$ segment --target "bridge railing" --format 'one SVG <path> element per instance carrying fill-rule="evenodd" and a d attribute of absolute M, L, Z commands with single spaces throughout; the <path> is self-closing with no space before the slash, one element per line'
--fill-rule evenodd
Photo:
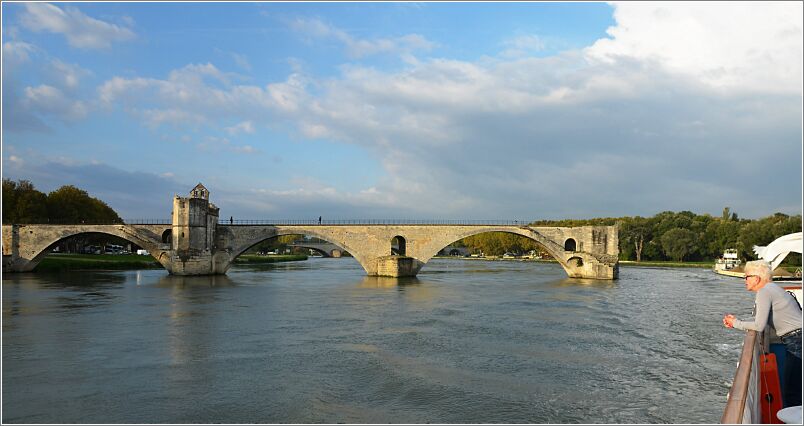
<path fill-rule="evenodd" d="M 172 224 L 172 219 L 123 219 L 120 221 L 79 220 L 72 220 L 68 221 L 60 220 L 47 220 L 31 221 L 23 223 L 14 223 L 14 225 L 119 225 L 123 224 L 134 225 L 168 225 Z"/>
<path fill-rule="evenodd" d="M 483 225 L 506 226 L 525 226 L 534 221 L 520 220 L 428 220 L 406 219 L 347 219 L 325 220 L 319 221 L 316 219 L 285 219 L 281 220 L 220 220 L 218 224 L 225 225 L 432 225 L 436 226 L 451 225 Z"/>
<path fill-rule="evenodd" d="M 436 226 L 453 225 L 475 225 L 498 226 L 525 226 L 535 221 L 519 220 L 446 220 L 441 219 L 435 220 L 403 219 L 346 219 L 324 220 L 320 222 L 316 219 L 284 219 L 274 220 L 270 219 L 226 220 L 222 219 L 217 222 L 221 225 L 350 225 L 432 225 Z M 90 220 L 68 221 L 40 221 L 24 223 L 26 225 L 117 225 L 121 224 L 134 225 L 172 225 L 172 219 L 124 219 L 120 221 L 94 221 Z"/>

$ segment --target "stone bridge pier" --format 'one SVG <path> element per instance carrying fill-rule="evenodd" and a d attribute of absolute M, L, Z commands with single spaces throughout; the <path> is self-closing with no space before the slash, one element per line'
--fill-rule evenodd
<path fill-rule="evenodd" d="M 250 248 L 264 240 L 284 235 L 307 235 L 317 237 L 349 252 L 370 276 L 387 276 L 394 277 L 415 276 L 427 262 L 443 248 L 460 239 L 486 232 L 505 232 L 520 235 L 536 241 L 558 262 L 570 277 L 614 280 L 618 275 L 618 234 L 616 226 L 548 227 L 535 227 L 511 225 L 331 225 L 247 225 L 219 224 L 219 209 L 209 202 L 209 191 L 200 183 L 191 192 L 189 197 L 174 197 L 171 224 L 161 225 L 3 225 L 3 271 L 31 271 L 59 241 L 75 235 L 97 233 L 118 236 L 143 247 L 173 275 L 198 275 L 225 274 L 235 259 Z"/>

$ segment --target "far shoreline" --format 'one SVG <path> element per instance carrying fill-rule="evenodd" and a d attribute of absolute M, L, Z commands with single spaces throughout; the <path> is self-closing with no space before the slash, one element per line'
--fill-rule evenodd
<path fill-rule="evenodd" d="M 639 267 L 675 267 L 698 268 L 712 268 L 715 262 L 684 262 L 662 261 L 644 261 L 640 262 L 632 261 L 619 261 L 619 265 Z M 530 262 L 557 263 L 557 261 L 552 259 L 538 259 L 516 258 L 490 257 L 468 257 L 446 256 L 435 256 L 434 259 L 449 259 L 468 260 L 491 261 L 513 261 Z"/>

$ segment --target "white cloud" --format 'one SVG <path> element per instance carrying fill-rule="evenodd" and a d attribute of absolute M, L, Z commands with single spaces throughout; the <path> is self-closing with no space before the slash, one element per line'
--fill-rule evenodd
<path fill-rule="evenodd" d="M 4 67 L 12 66 L 27 62 L 30 60 L 30 54 L 35 52 L 35 47 L 29 43 L 18 41 L 8 41 L 3 43 L 3 55 Z"/>
<path fill-rule="evenodd" d="M 59 85 L 66 89 L 75 89 L 79 86 L 81 79 L 92 74 L 91 72 L 75 64 L 71 64 L 65 63 L 55 58 L 50 65 L 50 77 L 53 81 L 57 81 Z"/>
<path fill-rule="evenodd" d="M 40 85 L 36 87 L 26 87 L 24 91 L 24 96 L 22 103 L 25 107 L 39 113 L 52 115 L 65 120 L 74 120 L 84 118 L 88 112 L 88 108 L 84 102 L 72 100 L 59 89 L 48 85 Z"/>
<path fill-rule="evenodd" d="M 792 89 L 802 92 L 802 55 L 802 2 L 691 2 L 630 2 L 614 3 L 616 25 L 607 30 L 612 39 L 601 39 L 586 50 L 588 57 L 610 63 L 624 59 L 640 61 L 654 61 L 671 71 L 681 73 L 720 88 L 788 93 Z"/>
<path fill-rule="evenodd" d="M 147 109 L 138 112 L 142 117 L 148 126 L 154 128 L 164 124 L 170 124 L 184 126 L 191 124 L 199 124 L 204 122 L 205 120 L 203 116 L 179 109 Z"/>
<path fill-rule="evenodd" d="M 311 38 L 322 39 L 333 39 L 344 44 L 350 57 L 357 58 L 384 53 L 406 54 L 418 50 L 429 51 L 436 45 L 419 34 L 409 34 L 394 38 L 359 39 L 352 36 L 345 31 L 325 23 L 318 19 L 303 19 L 299 18 L 291 22 L 291 28 Z"/>
<path fill-rule="evenodd" d="M 782 42 L 781 29 L 766 22 L 783 13 L 765 11 L 751 27 L 752 38 L 731 49 L 730 34 L 745 30 L 747 23 L 739 13 L 731 20 L 702 11 L 714 7 L 727 17 L 734 5 L 658 5 L 638 3 L 617 6 L 617 27 L 610 29 L 613 39 L 599 42 L 583 52 L 568 52 L 548 57 L 508 56 L 504 49 L 497 58 L 477 63 L 447 59 L 408 62 L 404 69 L 391 72 L 346 65 L 340 76 L 320 81 L 300 73 L 262 87 L 227 83 L 226 74 L 210 64 L 191 65 L 171 73 L 166 80 L 116 77 L 102 85 L 98 96 L 109 104 L 120 103 L 133 110 L 175 110 L 191 114 L 200 123 L 236 134 L 243 123 L 257 127 L 292 124 L 302 136 L 358 145 L 378 159 L 387 175 L 352 192 L 318 183 L 291 185 L 291 189 L 263 191 L 265 205 L 309 207 L 316 199 L 330 206 L 362 206 L 368 211 L 410 212 L 431 218 L 434 213 L 454 217 L 529 219 L 572 216 L 572 211 L 590 215 L 654 214 L 663 210 L 689 209 L 700 212 L 719 212 L 726 204 L 748 217 L 767 214 L 789 205 L 789 194 L 800 192 L 801 45 Z M 781 60 L 789 69 L 770 73 L 788 84 L 760 81 L 752 70 L 743 76 L 745 57 L 774 59 L 756 66 L 762 70 Z M 318 37 L 326 35 L 348 45 L 355 39 L 318 21 L 303 21 L 299 28 Z M 761 204 L 736 205 L 734 198 L 741 192 L 764 193 Z M 227 140 L 206 142 L 206 149 L 250 151 L 251 146 L 236 147 Z M 763 170 L 774 167 L 774 181 L 792 182 L 793 187 L 779 188 Z M 538 39 L 522 39 L 519 46 L 537 50 Z M 637 18 L 657 21 L 650 35 Z M 746 157 L 757 163 L 756 169 L 741 167 Z M 780 27 L 801 37 L 801 30 L 784 24 Z M 768 9 L 778 5 L 787 14 L 789 4 L 767 4 Z M 692 59 L 683 58 L 684 47 L 690 47 Z M 787 72 L 797 76 L 798 83 L 784 78 Z M 673 9 L 662 15 L 661 7 Z M 778 39 L 780 44 L 762 44 Z"/>
<path fill-rule="evenodd" d="M 18 168 L 23 166 L 25 162 L 24 161 L 23 159 L 14 155 L 11 155 L 8 157 L 10 164 L 11 162 L 14 166 Z"/>
<path fill-rule="evenodd" d="M 44 31 L 62 34 L 67 38 L 69 44 L 74 47 L 87 49 L 108 48 L 114 42 L 129 40 L 135 38 L 135 33 L 127 28 L 95 19 L 84 14 L 74 7 L 67 6 L 63 9 L 51 4 L 43 3 L 24 3 L 26 11 L 21 17 L 21 24 L 31 30 L 39 32 Z"/>
<path fill-rule="evenodd" d="M 110 108 L 120 105 L 132 110 L 172 111 L 172 117 L 180 118 L 179 110 L 184 112 L 187 117 L 193 117 L 193 123 L 198 122 L 197 117 L 206 117 L 209 125 L 214 127 L 220 125 L 220 121 L 233 118 L 243 121 L 265 121 L 266 112 L 277 114 L 296 113 L 302 103 L 306 102 L 309 97 L 305 90 L 306 84 L 302 76 L 291 74 L 286 81 L 268 84 L 264 87 L 229 84 L 228 74 L 221 71 L 211 64 L 198 65 L 192 64 L 170 72 L 167 79 L 115 77 L 103 83 L 98 89 L 98 99 L 104 105 Z M 160 120 L 151 120 L 152 123 L 173 122 L 165 117 L 157 116 Z"/>
<path fill-rule="evenodd" d="M 254 124 L 250 121 L 244 121 L 230 127 L 227 127 L 226 130 L 230 135 L 234 135 L 242 133 L 251 134 L 255 132 Z"/>

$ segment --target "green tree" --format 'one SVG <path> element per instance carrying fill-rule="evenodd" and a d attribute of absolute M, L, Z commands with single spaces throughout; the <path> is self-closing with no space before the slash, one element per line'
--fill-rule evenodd
<path fill-rule="evenodd" d="M 647 219 L 638 216 L 631 219 L 627 219 L 622 221 L 619 228 L 621 245 L 621 253 L 634 253 L 635 261 L 641 262 L 643 250 L 646 242 L 652 237 L 650 224 Z"/>
<path fill-rule="evenodd" d="M 46 198 L 45 194 L 35 189 L 34 185 L 30 182 L 26 180 L 20 180 L 16 183 L 8 179 L 3 179 L 3 190 L 2 194 L 3 200 L 2 215 L 4 224 L 21 223 L 47 223 L 48 219 Z"/>
<path fill-rule="evenodd" d="M 122 220 L 114 210 L 102 201 L 89 196 L 87 192 L 71 185 L 66 185 L 48 194 L 47 199 L 47 206 L 48 216 L 53 223 L 122 223 Z"/>
<path fill-rule="evenodd" d="M 719 257 L 725 249 L 733 248 L 737 248 L 737 241 L 740 234 L 741 225 L 739 222 L 730 220 L 730 217 L 714 220 L 708 224 L 704 234 L 703 240 L 701 247 L 703 251 L 702 256 L 708 259 L 713 259 Z"/>
<path fill-rule="evenodd" d="M 695 247 L 696 234 L 688 229 L 680 228 L 674 228 L 664 233 L 661 238 L 661 244 L 664 251 L 671 258 L 678 261 L 683 261 L 684 257 L 691 253 Z"/>

